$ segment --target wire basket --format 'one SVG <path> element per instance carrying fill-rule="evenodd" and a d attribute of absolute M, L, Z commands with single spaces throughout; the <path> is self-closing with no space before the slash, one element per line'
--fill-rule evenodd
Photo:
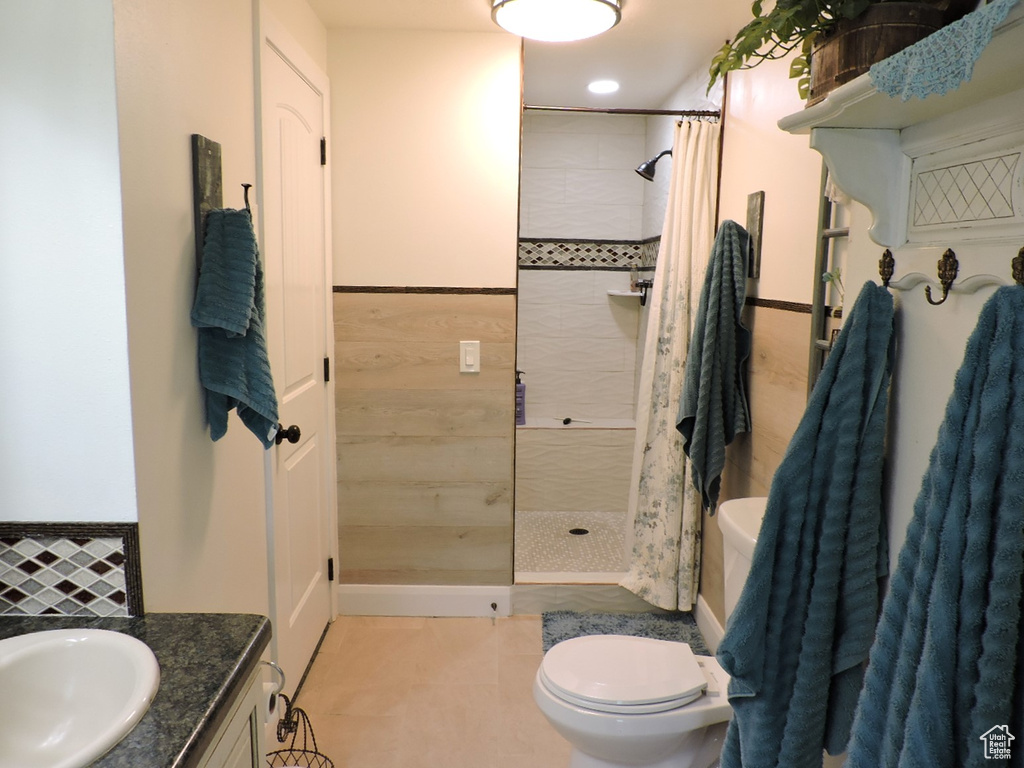
<path fill-rule="evenodd" d="M 290 734 L 291 740 L 287 748 L 267 753 L 267 768 L 334 768 L 333 761 L 319 752 L 313 730 L 307 713 L 299 707 L 292 707 L 291 701 L 283 694 L 279 694 L 286 702 L 285 716 L 278 722 L 277 737 L 279 742 L 285 743 Z"/>

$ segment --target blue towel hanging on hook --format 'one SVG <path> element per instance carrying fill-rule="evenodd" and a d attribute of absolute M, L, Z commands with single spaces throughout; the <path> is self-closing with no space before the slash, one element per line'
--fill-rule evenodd
<path fill-rule="evenodd" d="M 771 485 L 750 572 L 716 655 L 731 678 L 728 691 L 733 713 L 721 755 L 722 768 L 821 768 L 823 748 L 836 755 L 845 749 L 872 636 L 879 598 L 879 581 L 888 563 L 882 500 L 882 477 L 888 396 L 893 347 L 893 299 L 885 289 L 866 282 L 847 318 Z"/>
<path fill-rule="evenodd" d="M 721 475 L 725 465 L 725 450 L 737 434 L 750 431 L 751 424 L 746 392 L 746 362 L 751 350 L 751 333 L 742 323 L 741 315 L 745 301 L 747 264 L 750 257 L 751 237 L 738 223 L 728 220 L 722 223 L 713 246 L 700 295 L 695 324 L 686 363 L 685 376 L 676 427 L 684 438 L 684 451 L 690 460 L 691 478 L 710 514 L 715 512 L 721 485 Z"/>
<path fill-rule="evenodd" d="M 266 449 L 273 445 L 278 425 L 278 405 L 270 367 L 265 334 L 265 303 L 262 267 L 249 210 L 219 209 L 208 213 L 199 283 L 191 316 L 192 325 L 198 328 L 200 380 L 206 392 L 206 409 L 212 439 L 216 441 L 226 434 L 228 414 L 234 408 L 243 422 L 258 438 Z"/>
<path fill-rule="evenodd" d="M 1024 523 L 1024 290 L 1017 286 L 998 289 L 985 305 L 968 343 L 929 463 L 883 607 L 872 648 L 849 745 L 848 768 L 897 767 L 1020 766 L 1024 745 L 1024 616 Z M 997 744 L 1008 745 L 1009 754 L 993 760 L 985 751 Z"/>

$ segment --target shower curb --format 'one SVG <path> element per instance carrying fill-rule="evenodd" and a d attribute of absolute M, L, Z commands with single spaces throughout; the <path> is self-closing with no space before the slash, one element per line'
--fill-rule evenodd
<path fill-rule="evenodd" d="M 336 589 L 337 613 L 342 615 L 455 617 L 476 617 L 507 616 L 511 615 L 511 586 L 451 586 L 429 585 L 365 585 L 341 584 Z"/>

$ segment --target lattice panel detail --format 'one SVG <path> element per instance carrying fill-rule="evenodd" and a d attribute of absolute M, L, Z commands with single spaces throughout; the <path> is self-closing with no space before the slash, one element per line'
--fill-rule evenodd
<path fill-rule="evenodd" d="M 925 226 L 1012 218 L 1015 214 L 1013 195 L 1015 172 L 1020 159 L 1020 153 L 1014 153 L 921 172 L 917 174 L 914 207 L 914 226 Z"/>

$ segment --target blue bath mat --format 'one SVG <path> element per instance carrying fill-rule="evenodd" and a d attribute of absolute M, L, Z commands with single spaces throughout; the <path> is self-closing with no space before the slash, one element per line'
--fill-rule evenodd
<path fill-rule="evenodd" d="M 691 613 L 666 613 L 662 614 L 646 613 L 615 614 L 601 613 L 583 613 L 572 611 L 555 611 L 542 614 L 542 636 L 544 652 L 559 641 L 579 636 L 601 634 L 611 634 L 635 636 L 674 641 L 686 642 L 696 655 L 711 655 Z"/>

